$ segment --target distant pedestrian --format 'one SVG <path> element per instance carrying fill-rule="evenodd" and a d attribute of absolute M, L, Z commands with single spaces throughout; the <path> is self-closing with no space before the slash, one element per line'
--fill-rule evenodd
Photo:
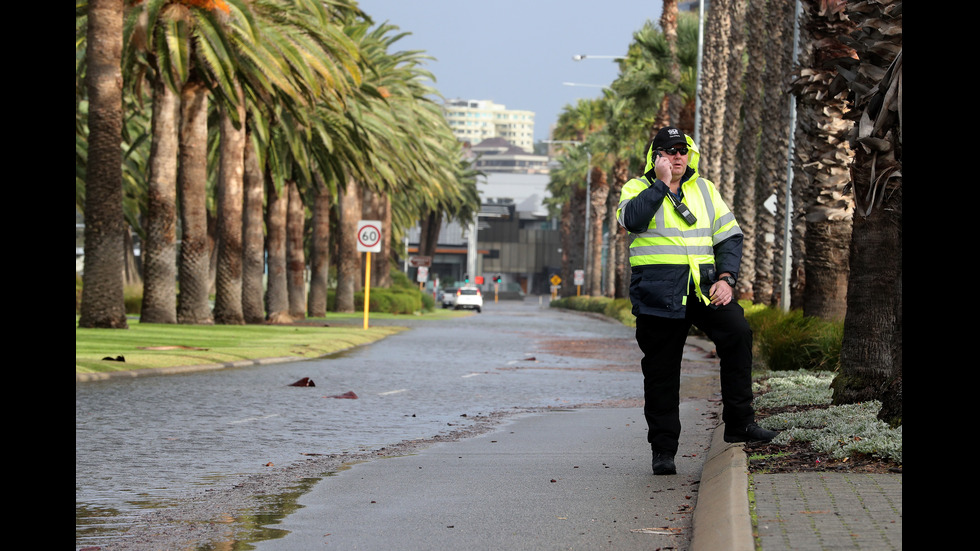
<path fill-rule="evenodd" d="M 653 451 L 652 468 L 655 475 L 676 474 L 675 460 L 681 428 L 679 417 L 680 369 L 686 337 L 692 324 L 713 340 L 720 358 L 720 374 L 726 442 L 771 441 L 777 433 L 759 427 L 755 422 L 751 390 L 752 334 L 741 308 L 733 296 L 742 254 L 743 235 L 733 214 L 711 182 L 698 175 L 699 152 L 693 140 L 674 127 L 660 128 L 647 151 L 646 172 L 642 177 L 630 180 L 623 188 L 617 213 L 619 222 L 630 232 L 631 300 L 636 322 L 636 340 L 644 356 L 641 362 L 644 379 L 644 412 L 648 425 L 648 440 Z"/>

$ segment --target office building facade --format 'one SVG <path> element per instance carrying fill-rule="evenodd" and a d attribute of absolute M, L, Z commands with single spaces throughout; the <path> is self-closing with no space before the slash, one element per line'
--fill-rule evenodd
<path fill-rule="evenodd" d="M 444 101 L 443 108 L 446 119 L 452 131 L 458 140 L 473 145 L 492 138 L 501 138 L 529 153 L 533 152 L 534 120 L 534 112 L 523 110 L 509 110 L 503 105 L 487 100 L 470 100 L 454 99 Z"/>

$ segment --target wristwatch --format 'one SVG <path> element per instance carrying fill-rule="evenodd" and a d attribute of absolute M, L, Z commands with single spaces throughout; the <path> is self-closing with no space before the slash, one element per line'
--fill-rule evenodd
<path fill-rule="evenodd" d="M 724 275 L 719 277 L 719 281 L 725 281 L 728 285 L 734 289 L 736 283 L 736 279 L 730 275 Z"/>

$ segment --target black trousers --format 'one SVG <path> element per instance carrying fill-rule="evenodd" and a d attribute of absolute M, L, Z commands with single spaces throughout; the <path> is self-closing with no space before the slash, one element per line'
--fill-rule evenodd
<path fill-rule="evenodd" d="M 727 426 L 740 427 L 755 421 L 752 406 L 751 369 L 752 363 L 752 332 L 744 316 L 743 309 L 734 301 L 727 305 L 714 308 L 705 305 L 693 295 L 688 297 L 685 319 L 675 319 L 644 315 L 636 316 L 636 339 L 644 356 L 641 363 L 644 380 L 644 412 L 648 427 L 648 440 L 654 451 L 676 454 L 681 427 L 679 417 L 680 372 L 684 346 L 690 327 L 694 324 L 714 342 L 720 361 L 720 375 L 723 409 L 722 419 Z"/>

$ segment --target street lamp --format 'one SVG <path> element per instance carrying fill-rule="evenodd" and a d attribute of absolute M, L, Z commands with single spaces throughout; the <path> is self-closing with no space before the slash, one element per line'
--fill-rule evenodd
<path fill-rule="evenodd" d="M 573 60 L 580 61 L 588 58 L 593 59 L 606 59 L 621 60 L 625 59 L 625 56 L 598 55 L 592 55 L 581 54 L 577 55 L 573 55 Z"/>
<path fill-rule="evenodd" d="M 607 86 L 595 84 L 589 84 L 569 82 L 562 82 L 562 85 L 568 86 L 591 87 L 606 89 L 608 88 Z"/>

